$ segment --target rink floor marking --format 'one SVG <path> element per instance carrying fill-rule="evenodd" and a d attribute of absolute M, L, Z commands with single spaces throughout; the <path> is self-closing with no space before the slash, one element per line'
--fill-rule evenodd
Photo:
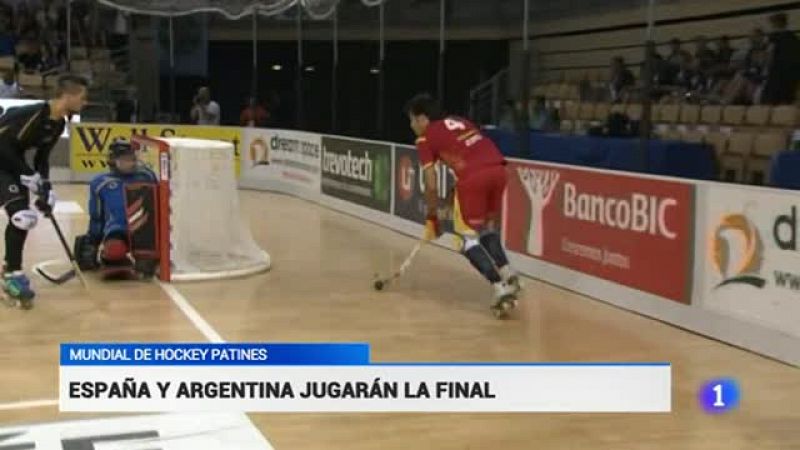
<path fill-rule="evenodd" d="M 59 402 L 57 399 L 46 399 L 44 400 L 38 400 L 24 401 L 4 403 L 0 403 L 0 411 L 20 410 L 29 409 L 49 407 L 54 407 L 58 406 Z"/>
<path fill-rule="evenodd" d="M 162 282 L 158 282 L 161 287 L 168 296 L 195 327 L 210 343 L 223 343 L 227 342 L 222 337 L 201 315 L 179 291 L 173 285 Z"/>

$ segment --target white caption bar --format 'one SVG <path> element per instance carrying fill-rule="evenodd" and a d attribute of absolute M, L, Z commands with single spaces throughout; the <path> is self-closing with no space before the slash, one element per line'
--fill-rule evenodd
<path fill-rule="evenodd" d="M 436 366 L 418 365 L 373 365 L 357 366 L 190 367 L 63 366 L 60 370 L 60 409 L 64 412 L 430 412 L 671 412 L 671 369 L 669 365 L 607 366 L 581 366 L 515 365 L 511 366 L 469 365 Z"/>

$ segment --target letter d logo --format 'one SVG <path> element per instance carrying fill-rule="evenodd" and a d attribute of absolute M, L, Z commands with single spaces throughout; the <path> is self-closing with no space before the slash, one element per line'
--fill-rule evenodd
<path fill-rule="evenodd" d="M 776 245 L 783 250 L 797 250 L 797 241 L 796 237 L 797 223 L 797 215 L 796 206 L 792 206 L 791 209 L 790 215 L 780 215 L 775 221 L 773 228 L 773 235 Z M 782 230 L 788 231 L 788 237 L 785 233 L 781 233 Z"/>

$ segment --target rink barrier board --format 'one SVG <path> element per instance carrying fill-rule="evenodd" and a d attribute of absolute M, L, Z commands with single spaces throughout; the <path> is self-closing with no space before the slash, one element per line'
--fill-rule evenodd
<path fill-rule="evenodd" d="M 510 159 L 510 167 L 531 166 L 539 170 L 568 172 L 578 188 L 585 183 L 586 195 L 605 198 L 605 206 L 625 217 L 625 208 L 614 209 L 614 192 L 606 190 L 602 181 L 609 177 L 660 191 L 663 198 L 669 198 L 670 190 L 663 191 L 657 184 L 690 191 L 689 229 L 680 242 L 688 241 L 689 250 L 680 256 L 687 274 L 678 279 L 686 282 L 685 299 L 680 294 L 669 297 L 635 287 L 589 269 L 580 264 L 567 265 L 531 255 L 529 251 L 508 251 L 517 270 L 533 278 L 796 366 L 800 366 L 800 322 L 786 319 L 797 316 L 800 305 L 800 270 L 795 278 L 790 262 L 800 256 L 800 195 L 792 191 L 654 176 L 530 161 Z M 416 238 L 422 233 L 423 225 L 394 215 L 397 175 L 396 148 L 408 145 L 283 130 L 242 130 L 240 188 L 276 192 L 298 197 Z M 314 172 L 304 163 L 323 161 L 322 141 L 334 139 L 391 147 L 390 170 L 381 173 L 390 189 L 390 213 L 324 194 L 313 176 L 298 183 L 296 177 L 287 178 L 276 164 L 277 170 L 251 171 L 247 135 L 256 133 L 279 136 L 289 167 Z M 87 182 L 87 174 L 61 167 L 54 169 L 52 178 L 58 182 Z M 291 152 L 295 143 L 308 150 L 306 159 L 292 158 Z M 444 235 L 435 244 L 453 250 L 451 236 Z M 353 166 L 364 169 L 368 164 L 362 154 L 354 154 L 350 160 L 361 158 Z M 605 224 L 583 220 L 594 232 Z M 313 146 L 318 142 L 320 146 L 319 159 L 313 157 Z M 367 185 L 361 182 L 354 190 L 366 194 Z M 779 235 L 777 239 L 770 228 L 777 223 Z M 663 212 L 676 207 L 666 200 Z M 667 225 L 665 235 L 672 235 L 674 227 Z M 578 223 L 573 233 L 581 234 L 582 224 Z M 339 149 L 338 162 L 347 161 Z M 651 229 L 639 221 L 638 228 Z M 366 172 L 362 169 L 359 176 L 365 180 Z M 504 228 L 504 242 L 509 239 Z M 573 220 L 577 213 L 570 210 Z M 522 212 L 506 211 L 512 215 Z M 654 253 L 653 258 L 664 257 Z"/>

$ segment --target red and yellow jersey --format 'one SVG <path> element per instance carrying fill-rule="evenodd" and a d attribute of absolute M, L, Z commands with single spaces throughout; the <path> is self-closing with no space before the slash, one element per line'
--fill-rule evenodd
<path fill-rule="evenodd" d="M 482 135 L 477 127 L 469 121 L 459 117 L 451 116 L 442 120 L 432 121 L 423 136 L 419 137 L 416 142 L 421 163 L 424 168 L 441 161 L 452 169 L 458 179 L 463 179 L 485 167 L 499 165 L 504 163 L 504 157 L 492 141 Z"/>

